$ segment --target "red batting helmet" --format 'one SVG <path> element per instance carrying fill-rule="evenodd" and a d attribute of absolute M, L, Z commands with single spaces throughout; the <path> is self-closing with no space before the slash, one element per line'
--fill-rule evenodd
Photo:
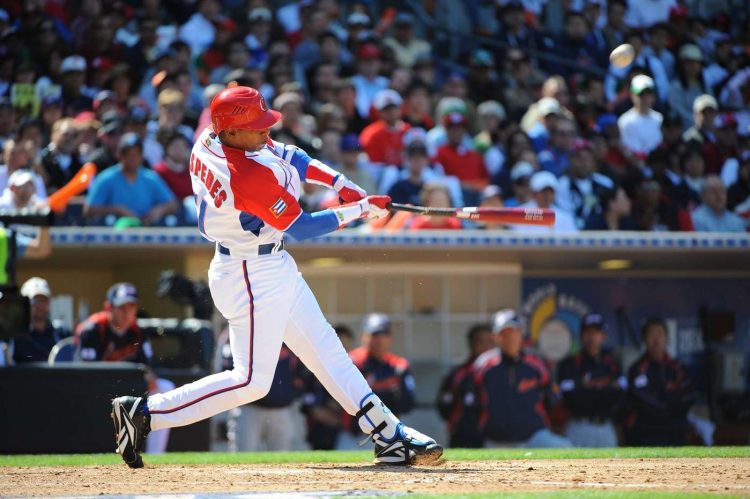
<path fill-rule="evenodd" d="M 232 128 L 255 130 L 260 130 L 268 128 L 277 122 L 281 117 L 281 113 L 269 109 L 263 96 L 255 89 L 250 87 L 233 85 L 223 90 L 215 96 L 211 103 L 211 119 L 215 133 L 219 133 L 224 130 Z"/>

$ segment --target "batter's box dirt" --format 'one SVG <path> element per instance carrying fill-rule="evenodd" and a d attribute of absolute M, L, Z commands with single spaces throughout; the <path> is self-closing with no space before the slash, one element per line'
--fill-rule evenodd
<path fill-rule="evenodd" d="M 666 459 L 598 459 L 466 461 L 444 463 L 438 467 L 380 467 L 368 464 L 183 465 L 146 465 L 144 469 L 132 470 L 124 466 L 40 467 L 14 467 L 0 468 L 1 494 L 17 496 L 79 496 L 192 493 L 197 494 L 232 494 L 258 492 L 297 492 L 376 491 L 397 495 L 401 493 L 455 494 L 553 490 L 605 490 L 715 493 L 750 495 L 750 460 L 738 458 L 670 458 Z"/>

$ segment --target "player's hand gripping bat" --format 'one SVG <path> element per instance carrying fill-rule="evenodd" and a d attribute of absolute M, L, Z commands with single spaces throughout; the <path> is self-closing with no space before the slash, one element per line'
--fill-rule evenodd
<path fill-rule="evenodd" d="M 84 191 L 90 184 L 97 171 L 96 164 L 87 161 L 69 182 L 49 196 L 48 203 L 51 210 L 57 213 L 64 211 L 70 199 Z"/>
<path fill-rule="evenodd" d="M 391 203 L 387 206 L 390 210 L 405 211 L 432 216 L 447 216 L 483 222 L 506 224 L 516 224 L 546 226 L 552 226 L 555 221 L 555 212 L 551 209 L 514 207 L 510 208 L 471 207 L 457 208 L 436 208 Z"/>

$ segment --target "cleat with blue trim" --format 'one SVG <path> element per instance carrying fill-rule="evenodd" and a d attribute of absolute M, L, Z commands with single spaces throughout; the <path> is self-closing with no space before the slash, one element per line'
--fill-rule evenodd
<path fill-rule="evenodd" d="M 375 394 L 371 393 L 364 398 L 356 415 L 361 429 L 368 436 L 359 444 L 362 445 L 370 439 L 375 443 L 375 457 L 374 462 L 378 464 L 403 465 L 426 465 L 438 463 L 442 455 L 444 449 L 433 439 L 405 425 L 398 420 Z"/>

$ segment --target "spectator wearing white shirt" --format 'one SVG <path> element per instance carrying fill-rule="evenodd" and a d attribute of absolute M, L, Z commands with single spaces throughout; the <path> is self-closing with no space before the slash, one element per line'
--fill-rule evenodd
<path fill-rule="evenodd" d="M 702 196 L 703 204 L 694 210 L 691 215 L 695 230 L 701 232 L 745 232 L 745 225 L 741 218 L 735 214 L 727 210 L 727 196 L 726 189 L 720 177 L 714 175 L 707 177 L 703 185 L 702 192 Z"/>
<path fill-rule="evenodd" d="M 550 227 L 525 225 L 509 225 L 510 230 L 522 232 L 543 232 L 566 233 L 577 232 L 579 230 L 573 217 L 570 213 L 556 207 L 555 204 L 556 192 L 559 188 L 558 180 L 552 172 L 542 171 L 538 171 L 532 175 L 529 186 L 532 192 L 532 200 L 520 206 L 526 208 L 549 208 L 554 209 L 556 217 L 554 225 Z"/>
<path fill-rule="evenodd" d="M 9 178 L 7 186 L 0 197 L 0 210 L 16 210 L 28 208 L 40 208 L 46 203 L 36 195 L 35 178 L 35 174 L 29 170 L 21 169 L 12 173 Z"/>
<path fill-rule="evenodd" d="M 190 47 L 191 53 L 193 57 L 198 56 L 212 44 L 214 40 L 216 32 L 216 28 L 213 23 L 221 11 L 221 4 L 216 0 L 201 0 L 198 6 L 198 10 L 190 18 L 187 22 L 180 27 L 179 32 L 179 38 L 187 43 Z"/>
<path fill-rule="evenodd" d="M 628 2 L 628 10 L 625 17 L 625 21 L 630 27 L 639 29 L 648 28 L 656 24 L 668 21 L 671 9 L 677 6 L 676 0 L 632 0 Z"/>
<path fill-rule="evenodd" d="M 9 139 L 3 143 L 3 164 L 0 164 L 0 194 L 4 191 L 9 182 L 11 175 L 15 172 L 24 169 L 29 171 L 29 166 L 34 155 L 33 145 L 30 141 L 20 142 L 14 139 Z M 44 180 L 40 175 L 32 171 L 35 185 L 35 192 L 41 199 L 46 199 L 47 194 Z"/>
<path fill-rule="evenodd" d="M 618 125 L 623 145 L 642 160 L 662 143 L 662 137 L 661 127 L 663 120 L 663 116 L 652 108 L 655 101 L 654 80 L 648 76 L 640 74 L 633 77 L 630 87 L 631 97 L 634 104 L 632 108 L 623 114 L 618 120 Z"/>

